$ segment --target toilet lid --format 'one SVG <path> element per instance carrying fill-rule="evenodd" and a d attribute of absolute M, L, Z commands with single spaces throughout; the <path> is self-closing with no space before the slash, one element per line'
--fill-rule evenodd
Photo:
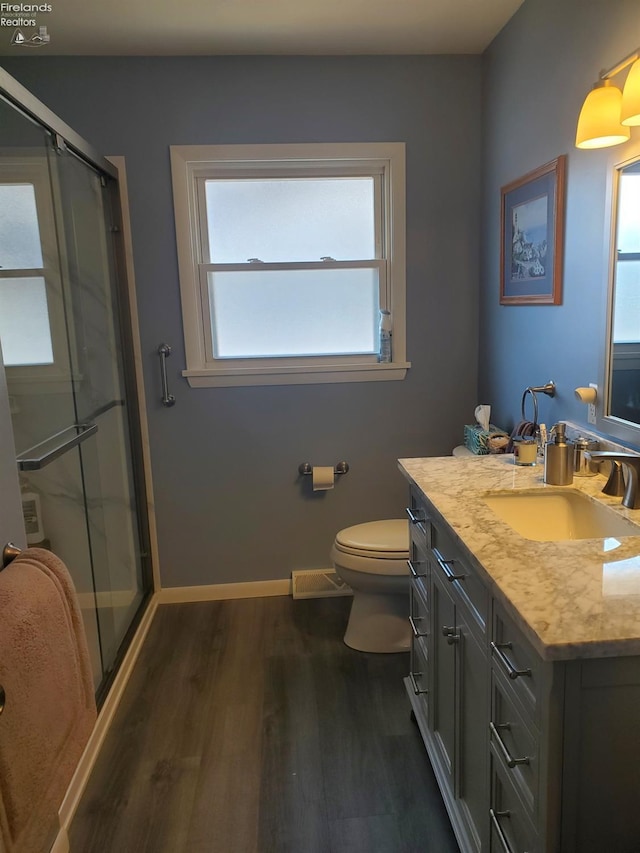
<path fill-rule="evenodd" d="M 376 554 L 385 559 L 400 559 L 408 557 L 409 551 L 409 530 L 408 521 L 403 519 L 394 519 L 369 522 L 352 526 L 339 531 L 336 537 L 336 547 L 346 552 L 370 557 Z"/>

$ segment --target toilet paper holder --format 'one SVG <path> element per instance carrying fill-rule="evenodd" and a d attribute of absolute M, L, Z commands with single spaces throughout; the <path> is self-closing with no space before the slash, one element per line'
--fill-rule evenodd
<path fill-rule="evenodd" d="M 334 467 L 334 475 L 340 475 L 348 473 L 349 469 L 349 464 L 345 461 L 339 461 Z M 308 462 L 299 464 L 298 471 L 300 475 L 311 475 L 313 471 L 313 466 Z"/>

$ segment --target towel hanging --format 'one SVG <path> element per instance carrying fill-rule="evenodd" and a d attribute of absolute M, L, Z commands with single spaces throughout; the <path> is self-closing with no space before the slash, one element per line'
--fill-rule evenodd
<path fill-rule="evenodd" d="M 7 853 L 38 853 L 49 848 L 58 828 L 58 810 L 95 722 L 96 712 L 91 669 L 81 614 L 69 572 L 57 557 L 44 549 L 30 548 L 18 554 L 0 574 L 0 683 L 5 694 L 4 710 L 0 716 L 0 848 Z"/>

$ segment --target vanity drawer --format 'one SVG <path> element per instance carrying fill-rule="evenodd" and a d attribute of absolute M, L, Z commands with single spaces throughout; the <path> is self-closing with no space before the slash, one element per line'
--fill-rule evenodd
<path fill-rule="evenodd" d="M 482 633 L 486 632 L 489 603 L 489 596 L 487 590 L 474 569 L 470 566 L 469 562 L 462 557 L 459 549 L 450 536 L 441 526 L 431 522 L 431 548 L 434 560 L 434 571 L 440 571 L 453 591 L 458 594 L 468 609 L 476 625 Z"/>
<path fill-rule="evenodd" d="M 490 739 L 495 754 L 501 762 L 506 772 L 528 807 L 530 814 L 534 814 L 535 800 L 538 783 L 538 762 L 536 737 L 530 731 L 512 699 L 512 689 L 498 672 L 491 672 L 492 693 L 491 704 Z"/>
<path fill-rule="evenodd" d="M 491 763 L 490 836 L 490 853 L 542 853 L 534 827 L 530 820 L 526 809 L 509 778 L 504 775 L 505 771 L 500 761 L 496 759 L 492 746 Z"/>
<path fill-rule="evenodd" d="M 513 694 L 522 705 L 525 712 L 525 717 L 536 723 L 540 703 L 541 681 L 541 661 L 520 630 L 497 602 L 494 609 L 491 645 L 492 667 L 505 677 L 512 689 Z"/>

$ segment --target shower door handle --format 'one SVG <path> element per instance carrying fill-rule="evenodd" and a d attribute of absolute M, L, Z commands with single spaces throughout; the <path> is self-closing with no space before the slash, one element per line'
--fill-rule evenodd
<path fill-rule="evenodd" d="M 78 445 L 97 432 L 98 428 L 97 424 L 91 423 L 74 424 L 57 433 L 25 451 L 16 458 L 19 471 L 27 471 L 40 470 L 71 449 Z M 55 441 L 59 443 L 47 451 L 46 446 Z M 68 432 L 73 432 L 69 438 L 63 438 Z"/>
<path fill-rule="evenodd" d="M 166 358 L 171 355 L 171 346 L 163 342 L 158 349 L 158 354 L 160 358 L 161 377 L 162 387 L 162 402 L 165 407 L 170 407 L 174 405 L 176 401 L 175 396 L 169 393 L 166 366 Z"/>

